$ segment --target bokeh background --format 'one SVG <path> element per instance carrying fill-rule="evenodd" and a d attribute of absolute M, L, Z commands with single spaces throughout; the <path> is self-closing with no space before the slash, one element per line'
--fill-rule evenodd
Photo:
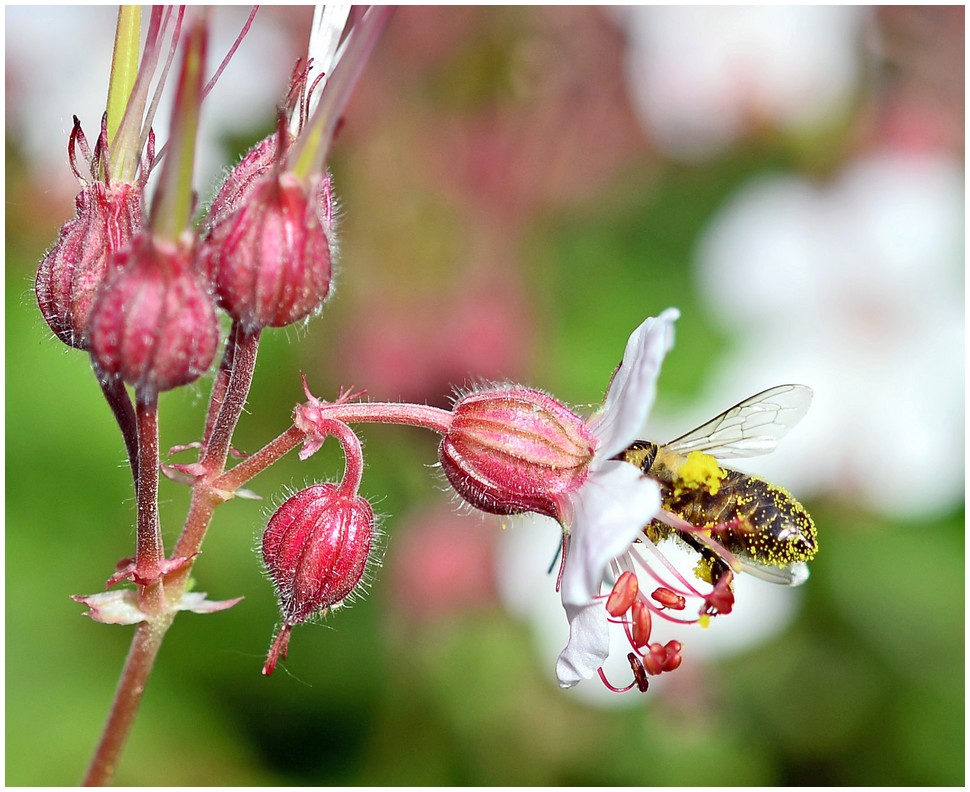
<path fill-rule="evenodd" d="M 121 784 L 289 784 L 962 785 L 964 778 L 964 14 L 963 8 L 406 8 L 394 15 L 351 104 L 331 164 L 341 205 L 341 264 L 335 297 L 304 329 L 266 333 L 250 403 L 234 444 L 253 451 L 285 428 L 305 370 L 316 394 L 331 395 L 341 384 L 367 388 L 372 397 L 445 404 L 456 388 L 505 378 L 541 387 L 578 406 L 596 404 L 634 326 L 672 304 L 683 311 L 647 436 L 668 440 L 760 389 L 790 380 L 814 386 L 814 409 L 773 455 L 748 465 L 796 492 L 815 515 L 822 545 L 808 584 L 793 592 L 766 585 L 741 592 L 735 614 L 685 640 L 685 665 L 646 695 L 609 696 L 593 681 L 567 692 L 555 685 L 554 660 L 566 637 L 548 569 L 556 549 L 556 526 L 467 515 L 444 493 L 432 437 L 405 428 L 364 427 L 368 466 L 362 488 L 383 515 L 384 556 L 365 601 L 294 633 L 289 660 L 271 679 L 258 674 L 278 613 L 254 550 L 262 523 L 289 488 L 340 475 L 341 460 L 331 447 L 304 464 L 288 458 L 252 483 L 266 501 L 233 501 L 219 511 L 196 568 L 197 588 L 216 598 L 246 596 L 233 610 L 210 616 L 182 615 L 168 636 L 116 780 Z M 115 13 L 109 8 L 6 8 L 6 782 L 17 785 L 73 784 L 80 778 L 105 716 L 132 630 L 88 621 L 68 595 L 95 592 L 132 545 L 134 509 L 121 444 L 84 357 L 53 342 L 30 294 L 34 267 L 72 211 L 76 186 L 64 155 L 73 112 L 93 137 L 102 109 Z M 311 9 L 266 7 L 204 109 L 199 189 L 204 202 L 222 170 L 272 127 L 272 108 L 304 43 Z M 162 396 L 162 447 L 198 438 L 208 385 Z M 214 11 L 212 52 L 222 55 L 246 16 L 241 9 Z M 161 516 L 172 539 L 188 504 L 185 488 L 164 481 Z"/>

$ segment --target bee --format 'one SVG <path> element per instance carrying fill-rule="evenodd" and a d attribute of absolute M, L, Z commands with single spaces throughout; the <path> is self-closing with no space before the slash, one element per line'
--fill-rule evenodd
<path fill-rule="evenodd" d="M 802 584 L 808 577 L 807 563 L 818 551 L 817 532 L 811 516 L 789 492 L 756 476 L 720 466 L 716 460 L 757 456 L 772 451 L 777 443 L 806 413 L 813 397 L 810 387 L 790 384 L 770 388 L 743 401 L 694 430 L 666 444 L 638 440 L 616 458 L 634 465 L 661 485 L 662 508 L 710 536 L 715 542 L 706 543 L 701 532 L 676 529 L 655 518 L 643 531 L 654 543 L 675 535 L 702 556 L 697 575 L 714 585 L 730 568 L 730 562 L 714 549 L 718 545 L 735 557 L 743 570 L 771 582 L 790 586 Z"/>

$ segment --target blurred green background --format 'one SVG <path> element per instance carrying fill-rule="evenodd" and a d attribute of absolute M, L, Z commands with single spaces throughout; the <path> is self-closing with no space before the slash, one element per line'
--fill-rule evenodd
<path fill-rule="evenodd" d="M 823 542 L 795 621 L 767 642 L 698 670 L 688 691 L 650 693 L 622 708 L 599 709 L 556 687 L 552 668 L 538 656 L 530 625 L 508 614 L 493 579 L 497 524 L 456 514 L 435 470 L 435 438 L 398 427 L 363 428 L 368 466 L 362 487 L 384 517 L 386 553 L 366 599 L 318 624 L 296 628 L 286 666 L 267 680 L 259 672 L 278 613 L 255 550 L 261 525 L 290 488 L 340 475 L 340 458 L 330 446 L 306 464 L 290 457 L 251 483 L 267 500 L 230 502 L 219 510 L 196 568 L 197 588 L 218 599 L 244 595 L 244 602 L 223 614 L 180 616 L 166 641 L 117 777 L 118 784 L 616 785 L 961 785 L 964 780 L 964 507 L 962 496 L 917 519 L 888 518 L 838 490 L 806 498 Z M 676 347 L 665 363 L 657 410 L 672 412 L 695 399 L 736 338 L 709 317 L 690 261 L 710 219 L 742 185 L 765 172 L 788 172 L 823 179 L 884 135 L 885 108 L 910 100 L 915 73 L 922 115 L 935 107 L 942 119 L 931 142 L 962 160 L 963 9 L 932 9 L 903 18 L 875 9 L 864 25 L 883 42 L 875 55 L 866 35 L 857 43 L 866 63 L 851 103 L 812 129 L 794 132 L 755 122 L 722 150 L 691 162 L 665 151 L 638 125 L 623 81 L 624 25 L 595 8 L 403 9 L 393 18 L 347 114 L 332 164 L 342 212 L 338 290 L 322 315 L 301 329 L 265 333 L 253 392 L 234 445 L 250 452 L 284 430 L 305 370 L 315 393 L 329 398 L 341 384 L 369 388 L 372 396 L 444 404 L 455 386 L 504 377 L 544 388 L 575 405 L 596 402 L 633 326 L 671 304 L 682 308 Z M 51 340 L 30 292 L 35 265 L 72 211 L 71 191 L 50 186 L 8 120 L 6 144 L 6 783 L 13 785 L 64 785 L 78 782 L 100 731 L 132 631 L 86 620 L 68 595 L 96 592 L 133 543 L 134 505 L 120 441 L 84 357 Z M 208 387 L 208 381 L 161 399 L 162 448 L 198 438 Z M 267 58 L 283 81 L 306 33 L 307 10 L 265 9 L 256 22 L 290 32 L 292 47 L 276 56 L 240 50 L 239 58 Z M 238 113 L 252 125 L 222 142 L 228 163 L 271 129 L 271 110 L 240 99 Z M 168 539 L 173 541 L 188 501 L 184 487 L 164 481 L 161 508 Z M 943 63 L 936 32 L 957 26 L 960 44 Z M 938 99 L 959 74 L 958 107 Z M 899 465 L 907 465 L 907 438 L 899 437 Z"/>

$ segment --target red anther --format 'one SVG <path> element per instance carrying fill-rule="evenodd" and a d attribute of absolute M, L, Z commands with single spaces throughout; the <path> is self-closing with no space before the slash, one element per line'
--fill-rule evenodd
<path fill-rule="evenodd" d="M 625 571 L 619 577 L 613 587 L 606 603 L 606 610 L 612 617 L 618 617 L 627 612 L 635 603 L 638 591 L 638 581 L 636 575 L 630 571 Z"/>
<path fill-rule="evenodd" d="M 731 584 L 733 580 L 733 573 L 729 569 L 717 580 L 712 591 L 704 599 L 704 604 L 701 609 L 700 613 L 712 616 L 719 614 L 726 615 L 731 613 L 735 599 Z"/>
<path fill-rule="evenodd" d="M 648 606 L 642 600 L 636 600 L 632 606 L 632 624 L 631 639 L 632 645 L 636 648 L 640 648 L 648 644 L 652 629 L 652 617 Z"/>
<path fill-rule="evenodd" d="M 652 598 L 664 607 L 674 610 L 683 610 L 686 605 L 686 601 L 684 597 L 664 587 L 658 587 L 651 595 Z"/>
<path fill-rule="evenodd" d="M 636 686 L 640 692 L 647 692 L 649 685 L 647 671 L 640 659 L 634 652 L 629 652 L 628 657 L 633 673 Z"/>
<path fill-rule="evenodd" d="M 663 671 L 668 672 L 676 670 L 681 664 L 683 659 L 680 653 L 683 647 L 679 641 L 671 640 L 664 647 L 666 653 L 666 657 L 663 663 Z"/>
<path fill-rule="evenodd" d="M 648 652 L 642 656 L 642 663 L 647 673 L 651 675 L 658 675 L 663 672 L 667 657 L 667 651 L 665 647 L 659 643 L 654 643 L 649 646 Z"/>

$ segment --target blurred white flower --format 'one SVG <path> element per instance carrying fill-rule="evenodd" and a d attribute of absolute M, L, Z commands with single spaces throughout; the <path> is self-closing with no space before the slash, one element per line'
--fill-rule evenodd
<path fill-rule="evenodd" d="M 712 156 L 753 129 L 766 125 L 789 130 L 814 126 L 843 111 L 853 96 L 860 70 L 859 34 L 869 14 L 865 8 L 828 6 L 691 7 L 687 6 L 651 6 L 618 10 L 616 15 L 629 38 L 626 61 L 629 91 L 642 123 L 659 148 L 673 156 L 693 160 Z"/>
<path fill-rule="evenodd" d="M 751 183 L 723 208 L 701 240 L 697 256 L 697 278 L 712 315 L 737 341 L 735 351 L 722 359 L 710 387 L 710 415 L 764 387 L 785 382 L 804 382 L 816 391 L 812 409 L 784 449 L 745 467 L 774 479 L 804 499 L 822 491 L 835 491 L 888 515 L 915 518 L 951 508 L 962 496 L 964 481 L 964 182 L 961 164 L 931 155 L 882 153 L 860 159 L 824 185 L 786 174 Z"/>

